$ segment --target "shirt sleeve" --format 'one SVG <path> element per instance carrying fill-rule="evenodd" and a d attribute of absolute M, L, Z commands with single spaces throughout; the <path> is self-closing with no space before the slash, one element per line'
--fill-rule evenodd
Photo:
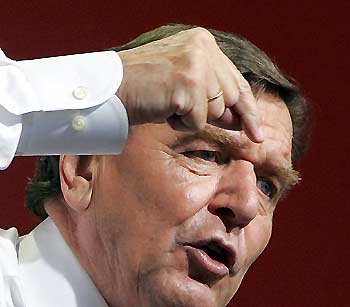
<path fill-rule="evenodd" d="M 6 57 L 0 49 L 0 170 L 8 166 L 15 155 L 82 154 L 119 154 L 127 140 L 128 121 L 125 109 L 118 98 L 114 96 L 121 82 L 123 73 L 121 60 L 116 52 L 112 51 L 99 52 L 22 61 L 14 61 Z"/>

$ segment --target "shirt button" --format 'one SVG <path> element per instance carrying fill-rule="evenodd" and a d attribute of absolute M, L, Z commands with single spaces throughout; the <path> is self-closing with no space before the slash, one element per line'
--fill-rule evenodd
<path fill-rule="evenodd" d="M 76 131 L 81 131 L 85 129 L 86 127 L 86 121 L 84 117 L 82 116 L 76 116 L 72 121 L 72 128 Z"/>
<path fill-rule="evenodd" d="M 80 86 L 75 89 L 74 89 L 73 93 L 72 93 L 75 98 L 79 100 L 81 100 L 85 99 L 88 94 L 88 89 L 86 87 Z"/>

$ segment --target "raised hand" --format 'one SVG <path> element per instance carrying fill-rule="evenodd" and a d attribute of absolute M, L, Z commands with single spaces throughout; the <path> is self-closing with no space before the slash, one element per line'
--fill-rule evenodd
<path fill-rule="evenodd" d="M 222 52 L 210 32 L 202 28 L 196 28 L 180 32 L 172 36 L 132 49 L 119 52 L 123 64 L 124 72 L 123 80 L 117 94 L 125 106 L 129 117 L 130 124 L 135 125 L 145 123 L 162 123 L 167 121 L 174 129 L 188 131 L 202 129 L 207 122 L 226 129 L 236 129 L 242 127 L 250 139 L 255 142 L 263 142 L 263 137 L 260 129 L 260 120 L 255 100 L 249 84 L 234 65 Z"/>

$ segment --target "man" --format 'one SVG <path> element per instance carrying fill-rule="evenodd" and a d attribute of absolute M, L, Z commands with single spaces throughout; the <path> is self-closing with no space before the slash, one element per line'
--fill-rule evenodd
<path fill-rule="evenodd" d="M 28 187 L 27 204 L 37 215 L 49 217 L 30 234 L 19 240 L 13 231 L 2 234 L 14 247 L 12 254 L 18 252 L 18 262 L 12 261 L 13 275 L 5 274 L 9 287 L 3 286 L 8 296 L 16 297 L 20 306 L 225 306 L 236 292 L 247 270 L 267 245 L 271 234 L 273 212 L 279 199 L 298 179 L 298 172 L 294 170 L 304 149 L 308 114 L 307 106 L 299 90 L 278 71 L 265 54 L 243 38 L 216 31 L 209 32 L 203 29 L 191 29 L 187 26 L 171 25 L 147 33 L 117 50 L 123 64 L 124 76 L 117 93 L 128 113 L 130 128 L 128 139 L 119 156 L 84 155 L 63 155 L 59 157 L 45 157 L 40 160 L 36 175 Z M 76 132 L 86 125 L 85 116 L 74 117 Z M 218 49 L 216 41 L 227 56 Z"/>

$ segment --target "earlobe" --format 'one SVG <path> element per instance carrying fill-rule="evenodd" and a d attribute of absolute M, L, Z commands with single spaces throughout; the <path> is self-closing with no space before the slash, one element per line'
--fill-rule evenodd
<path fill-rule="evenodd" d="M 92 191 L 92 164 L 93 156 L 88 156 L 61 155 L 59 167 L 60 169 L 61 191 L 68 206 L 74 210 L 78 211 L 82 211 L 87 209 L 91 201 Z"/>

